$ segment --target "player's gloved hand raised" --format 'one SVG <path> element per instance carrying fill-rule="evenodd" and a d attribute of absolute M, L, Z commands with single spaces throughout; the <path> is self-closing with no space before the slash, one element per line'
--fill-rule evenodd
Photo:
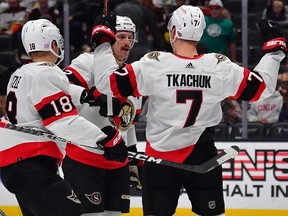
<path fill-rule="evenodd" d="M 115 161 L 123 162 L 127 159 L 128 155 L 127 147 L 125 144 L 124 140 L 123 140 L 121 135 L 117 129 L 111 126 L 107 126 L 101 129 L 107 136 L 106 138 L 102 140 L 97 142 L 97 144 L 101 146 L 103 148 L 104 152 L 103 156 L 108 160 Z"/>
<path fill-rule="evenodd" d="M 94 85 L 88 92 L 85 89 L 82 93 L 80 100 L 81 103 L 88 103 L 90 107 L 91 106 L 98 106 L 100 107 L 99 114 L 104 117 L 108 117 L 107 114 L 107 96 L 98 91 Z M 120 102 L 118 99 L 114 98 L 112 98 L 113 112 L 113 116 L 110 117 L 114 117 L 118 116 L 121 110 L 121 107 Z"/>
<path fill-rule="evenodd" d="M 111 45 L 111 46 L 115 43 L 116 39 L 115 37 L 116 31 L 116 15 L 114 12 L 110 11 L 107 16 L 102 15 L 102 14 L 97 16 L 96 18 L 95 25 L 92 30 L 91 42 L 94 49 L 95 48 L 105 42 L 109 42 Z"/>
<path fill-rule="evenodd" d="M 263 47 L 263 51 L 267 53 L 276 51 L 281 50 L 285 53 L 287 52 L 287 49 L 286 40 L 282 33 L 281 32 L 279 24 L 269 21 L 266 19 L 261 19 L 258 23 L 259 28 L 261 32 L 264 42 Z"/>

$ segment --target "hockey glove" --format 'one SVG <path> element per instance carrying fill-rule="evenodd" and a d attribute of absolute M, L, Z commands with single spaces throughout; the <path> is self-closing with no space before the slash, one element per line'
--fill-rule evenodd
<path fill-rule="evenodd" d="M 83 103 L 88 103 L 90 107 L 94 106 L 98 106 L 100 107 L 99 114 L 104 117 L 108 117 L 107 114 L 107 96 L 98 91 L 94 85 L 88 92 L 85 89 L 82 93 L 80 101 L 83 105 Z M 113 112 L 113 116 L 111 117 L 115 117 L 118 116 L 121 110 L 121 107 L 120 102 L 118 99 L 114 98 L 112 98 Z"/>
<path fill-rule="evenodd" d="M 116 15 L 113 11 L 109 12 L 107 16 L 103 16 L 102 14 L 97 16 L 95 23 L 95 25 L 92 30 L 92 34 L 91 39 L 92 47 L 95 48 L 105 42 L 109 42 L 111 45 L 112 46 L 116 41 L 115 35 L 116 33 Z"/>
<path fill-rule="evenodd" d="M 127 159 L 128 155 L 127 147 L 125 144 L 124 140 L 123 140 L 121 135 L 117 129 L 111 126 L 107 126 L 101 129 L 107 136 L 106 138 L 102 140 L 97 142 L 97 144 L 101 146 L 103 148 L 104 152 L 103 156 L 108 160 L 115 161 L 123 162 Z"/>
<path fill-rule="evenodd" d="M 261 19 L 258 23 L 259 28 L 261 32 L 264 42 L 263 47 L 263 51 L 267 53 L 276 51 L 281 50 L 285 53 L 287 52 L 286 40 L 282 33 L 281 32 L 279 24 L 269 21 L 266 19 Z"/>

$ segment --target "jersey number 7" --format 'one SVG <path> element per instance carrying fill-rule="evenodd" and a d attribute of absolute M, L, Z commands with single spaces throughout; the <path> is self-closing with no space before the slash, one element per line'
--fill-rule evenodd
<path fill-rule="evenodd" d="M 176 102 L 179 103 L 186 103 L 186 100 L 192 100 L 191 106 L 187 117 L 185 122 L 184 127 L 188 127 L 194 125 L 200 109 L 202 104 L 203 98 L 203 94 L 201 90 L 176 90 Z"/>

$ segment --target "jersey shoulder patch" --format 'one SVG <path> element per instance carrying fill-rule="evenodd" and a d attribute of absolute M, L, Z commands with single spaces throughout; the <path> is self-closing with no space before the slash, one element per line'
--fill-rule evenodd
<path fill-rule="evenodd" d="M 227 58 L 225 55 L 219 53 L 215 53 L 214 55 L 217 60 L 217 64 L 218 64 L 228 59 Z"/>
<path fill-rule="evenodd" d="M 159 61 L 159 58 L 158 57 L 160 56 L 160 52 L 158 51 L 151 51 L 153 52 L 149 52 L 147 55 L 147 58 L 150 59 L 154 59 L 158 61 Z"/>

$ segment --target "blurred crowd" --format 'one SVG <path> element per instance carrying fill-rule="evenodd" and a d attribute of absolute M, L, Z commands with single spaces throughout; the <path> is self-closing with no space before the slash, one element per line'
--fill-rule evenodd
<path fill-rule="evenodd" d="M 228 56 L 235 63 L 241 65 L 242 57 L 242 42 L 241 35 L 242 31 L 241 14 L 241 0 L 236 1 L 227 0 L 129 0 L 109 0 L 110 9 L 119 15 L 125 15 L 131 18 L 136 25 L 138 34 L 136 43 L 127 61 L 129 63 L 140 59 L 143 55 L 152 50 L 171 51 L 169 36 L 166 26 L 173 11 L 180 6 L 186 4 L 200 7 L 204 13 L 207 25 L 202 38 L 198 45 L 198 54 L 209 52 L 221 53 Z M 103 13 L 103 0 L 34 0 L 0 0 L 0 40 L 8 38 L 12 41 L 8 51 L 2 45 L 6 42 L 0 41 L 0 56 L 0 116 L 4 114 L 6 87 L 10 74 L 20 65 L 29 61 L 29 57 L 27 56 L 21 43 L 21 28 L 26 21 L 42 18 L 49 19 L 64 32 L 64 7 L 67 2 L 69 7 L 70 53 L 72 58 L 91 48 L 89 40 L 94 21 L 98 14 Z M 248 2 L 248 54 L 248 68 L 252 69 L 263 54 L 257 33 L 257 20 L 264 18 L 279 23 L 282 29 L 287 29 L 288 23 L 288 6 L 286 0 L 256 0 Z M 247 118 L 249 122 L 259 122 L 263 124 L 288 121 L 288 64 L 286 59 L 279 70 L 278 82 L 274 95 L 264 101 L 249 104 Z M 223 118 L 222 122 L 230 125 L 242 122 L 242 108 L 240 103 L 232 98 L 227 98 L 222 102 Z M 145 98 L 143 102 L 142 112 L 137 121 L 145 122 L 145 112 L 149 99 Z M 9 65 L 4 55 L 13 51 L 15 60 Z"/>

